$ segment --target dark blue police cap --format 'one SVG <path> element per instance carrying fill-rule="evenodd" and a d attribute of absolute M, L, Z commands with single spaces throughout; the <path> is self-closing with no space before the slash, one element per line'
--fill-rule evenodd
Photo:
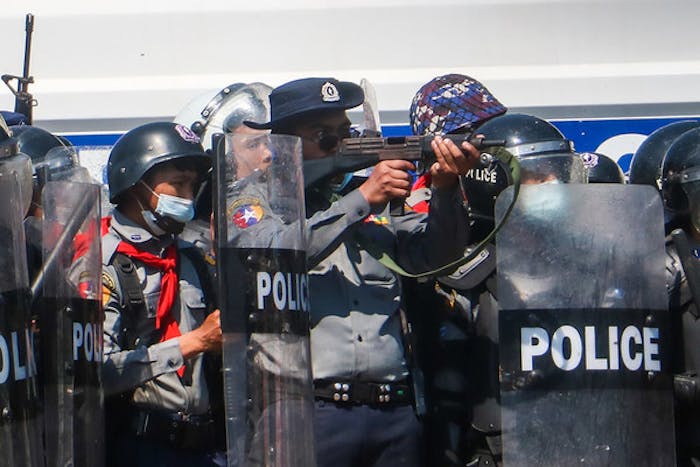
<path fill-rule="evenodd" d="M 245 121 L 246 126 L 256 129 L 270 129 L 277 126 L 281 123 L 310 112 L 326 110 L 346 110 L 360 105 L 364 100 L 364 92 L 360 86 L 351 82 L 339 81 L 333 78 L 319 78 L 315 77 L 301 79 L 289 82 L 279 86 L 270 93 L 270 121 L 265 123 Z"/>

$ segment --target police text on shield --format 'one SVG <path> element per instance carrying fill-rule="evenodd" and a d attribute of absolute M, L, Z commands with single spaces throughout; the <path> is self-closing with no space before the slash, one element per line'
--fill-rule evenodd
<path fill-rule="evenodd" d="M 630 371 L 637 371 L 643 368 L 646 371 L 661 371 L 661 363 L 659 359 L 659 328 L 651 327 L 640 327 L 629 325 L 623 328 L 616 326 L 601 328 L 590 326 L 583 327 L 583 332 L 572 325 L 562 325 L 550 335 L 546 329 L 539 327 L 524 327 L 520 329 L 521 371 L 532 371 L 542 359 L 551 358 L 555 366 L 564 371 L 573 371 L 583 364 L 585 370 L 615 370 L 626 369 Z M 596 350 L 597 340 L 606 338 L 607 333 L 607 354 L 598 355 Z"/>

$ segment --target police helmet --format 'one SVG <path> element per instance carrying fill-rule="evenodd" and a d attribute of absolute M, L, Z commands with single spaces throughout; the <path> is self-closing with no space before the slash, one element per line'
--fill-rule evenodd
<path fill-rule="evenodd" d="M 474 126 L 498 115 L 505 113 L 507 109 L 493 96 L 483 84 L 473 78 L 459 74 L 449 74 L 436 77 L 421 87 L 415 95 L 410 106 L 410 117 L 411 127 L 414 135 L 435 135 L 448 134 L 460 130 L 469 130 Z"/>
<path fill-rule="evenodd" d="M 661 191 L 662 164 L 666 152 L 677 137 L 691 129 L 700 126 L 700 122 L 688 120 L 684 120 L 668 124 L 659 128 L 650 134 L 641 144 L 631 159 L 629 173 L 629 182 L 632 184 L 645 184 L 652 185 Z"/>
<path fill-rule="evenodd" d="M 15 155 L 18 151 L 17 146 L 17 142 L 11 138 L 12 132 L 8 126 L 6 121 L 1 112 L 0 115 L 0 158 Z"/>
<path fill-rule="evenodd" d="M 518 159 L 521 167 L 521 183 L 574 182 L 587 182 L 586 170 L 580 157 L 574 151 L 572 142 L 566 139 L 558 129 L 543 119 L 527 114 L 503 114 L 487 121 L 475 129 L 474 133 L 482 135 L 487 139 L 505 140 L 507 149 Z M 512 182 L 509 169 L 498 162 L 489 167 L 472 169 L 462 178 L 461 182 L 468 200 L 470 215 L 475 225 L 474 232 L 486 233 L 493 227 L 494 207 L 497 196 Z"/>
<path fill-rule="evenodd" d="M 700 229 L 700 127 L 686 131 L 674 140 L 666 152 L 662 165 L 662 192 L 664 205 L 672 220 L 681 223 L 690 219 L 695 227 Z"/>
<path fill-rule="evenodd" d="M 624 173 L 618 163 L 611 158 L 603 154 L 594 152 L 586 152 L 579 154 L 583 161 L 584 165 L 588 170 L 588 183 L 612 183 L 625 184 L 626 182 Z"/>
<path fill-rule="evenodd" d="M 232 84 L 224 88 L 213 96 L 208 92 L 196 97 L 185 106 L 175 117 L 174 122 L 187 126 L 201 138 L 203 146 L 207 149 L 211 149 L 211 138 L 213 134 L 231 131 L 245 120 L 260 121 L 266 121 L 270 119 L 269 98 L 272 88 L 264 83 L 255 82 L 250 84 L 240 83 Z"/>
<path fill-rule="evenodd" d="M 18 150 L 31 158 L 34 182 L 41 184 L 49 180 L 61 179 L 79 166 L 77 153 L 69 141 L 38 127 L 26 125 L 10 126 L 13 137 L 17 142 Z"/>
<path fill-rule="evenodd" d="M 212 164 L 211 157 L 204 151 L 199 138 L 189 127 L 171 122 L 155 122 L 143 125 L 131 130 L 119 138 L 110 152 L 107 167 L 107 174 L 110 202 L 117 204 L 119 196 L 137 183 L 151 168 L 162 163 L 187 158 L 191 161 L 194 170 L 204 173 L 211 169 Z"/>

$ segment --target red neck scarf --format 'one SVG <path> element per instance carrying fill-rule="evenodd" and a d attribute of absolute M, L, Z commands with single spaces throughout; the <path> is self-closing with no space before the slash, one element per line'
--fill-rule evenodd
<path fill-rule="evenodd" d="M 160 294 L 156 312 L 155 328 L 162 331 L 160 342 L 181 336 L 178 325 L 172 315 L 171 310 L 178 292 L 179 281 L 176 270 L 177 250 L 174 244 L 166 248 L 164 258 L 138 249 L 133 245 L 122 240 L 116 248 L 116 252 L 121 253 L 148 266 L 159 269 L 162 273 Z M 102 218 L 102 233 L 106 233 L 109 227 L 110 217 Z M 177 371 L 181 377 L 184 373 L 185 367 L 183 366 Z"/>

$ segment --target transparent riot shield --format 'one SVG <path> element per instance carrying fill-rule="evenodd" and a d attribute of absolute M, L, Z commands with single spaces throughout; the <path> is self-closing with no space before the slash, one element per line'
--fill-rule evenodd
<path fill-rule="evenodd" d="M 224 376 L 229 466 L 315 466 L 312 423 L 313 403 L 309 338 L 309 305 L 304 236 L 304 206 L 300 139 L 292 136 L 270 135 L 262 131 L 243 129 L 244 133 L 233 133 L 215 146 L 217 155 L 214 189 L 216 221 L 215 235 L 216 257 L 220 289 L 219 295 L 224 339 Z"/>
<path fill-rule="evenodd" d="M 113 146 L 107 145 L 76 145 L 71 148 L 76 152 L 79 165 L 87 170 L 92 180 L 100 184 L 101 188 L 101 206 L 102 216 L 106 216 L 110 215 L 113 206 L 109 201 L 109 193 L 106 168 L 111 150 Z"/>
<path fill-rule="evenodd" d="M 51 181 L 46 183 L 42 191 L 43 219 L 43 263 L 40 275 L 33 283 L 33 288 L 37 288 L 39 371 L 44 403 L 45 441 L 48 466 L 92 466 L 104 464 L 104 417 L 101 379 L 103 314 L 101 300 L 100 185 L 70 181 Z"/>
<path fill-rule="evenodd" d="M 22 221 L 31 198 L 31 162 L 26 155 L 17 155 L 0 159 L 0 400 L 0 466 L 43 466 L 44 456 L 41 437 L 40 401 L 37 383 L 37 370 L 34 354 L 31 326 L 30 298 L 24 230 Z"/>
<path fill-rule="evenodd" d="M 516 207 L 496 238 L 499 308 L 501 405 L 504 465 L 523 466 L 568 466 L 575 465 L 616 466 L 653 466 L 674 465 L 674 439 L 670 332 L 665 279 L 663 211 L 659 194 L 650 186 L 594 184 L 553 184 L 545 185 L 522 185 Z M 512 186 L 497 199 L 496 216 L 501 219 L 512 197 Z"/>

